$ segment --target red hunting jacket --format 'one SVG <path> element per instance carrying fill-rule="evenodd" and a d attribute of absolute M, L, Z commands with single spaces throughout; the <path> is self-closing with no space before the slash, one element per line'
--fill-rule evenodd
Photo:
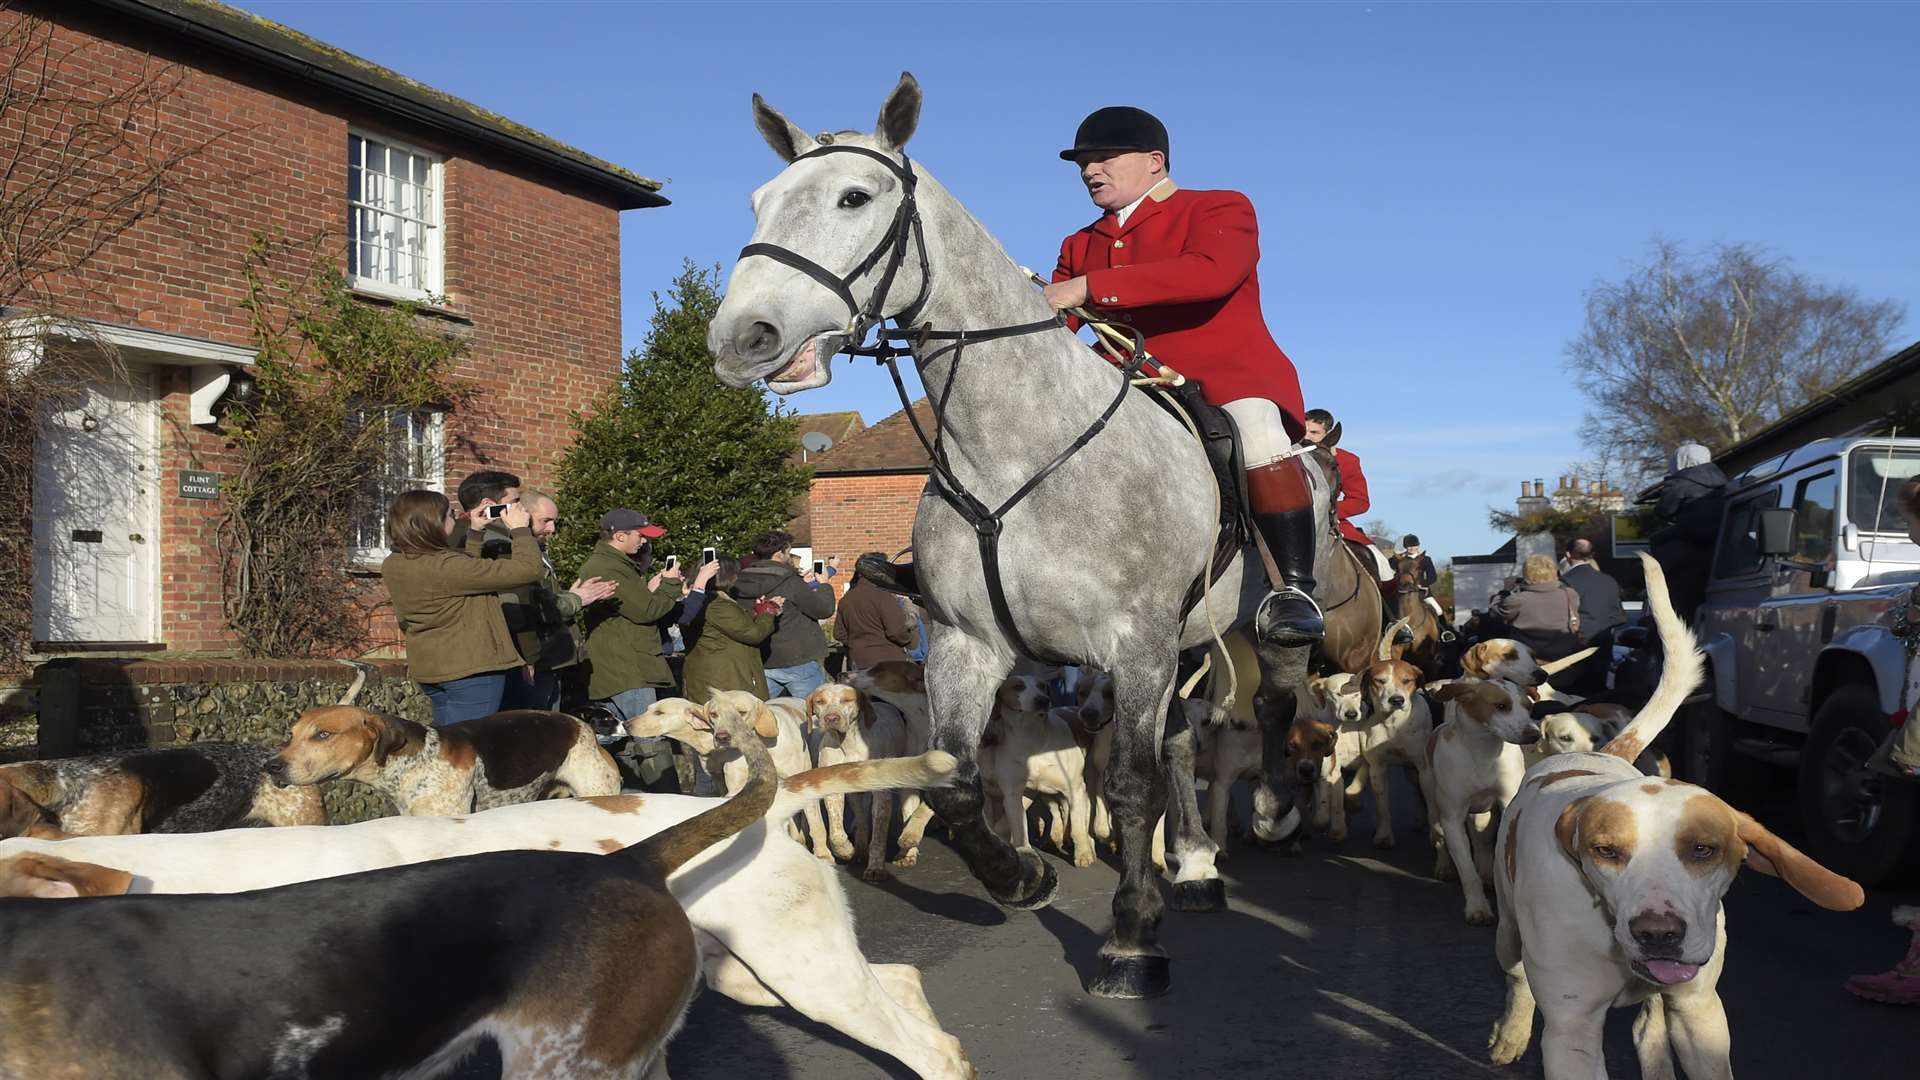
<path fill-rule="evenodd" d="M 1341 496 L 1335 508 L 1339 529 L 1343 537 L 1356 543 L 1369 545 L 1373 542 L 1351 521 L 1370 509 L 1370 496 L 1359 458 L 1345 449 L 1335 448 L 1335 456 L 1341 482 Z"/>
<path fill-rule="evenodd" d="M 1114 313 L 1144 333 L 1150 351 L 1178 371 L 1202 382 L 1207 398 L 1217 404 L 1250 397 L 1271 399 L 1283 410 L 1290 436 L 1299 438 L 1304 410 L 1296 369 L 1268 332 L 1260 305 L 1258 225 L 1251 202 L 1237 191 L 1183 190 L 1166 181 L 1138 205 L 1122 227 L 1113 212 L 1064 239 L 1053 282 L 1086 275 L 1090 307 Z"/>

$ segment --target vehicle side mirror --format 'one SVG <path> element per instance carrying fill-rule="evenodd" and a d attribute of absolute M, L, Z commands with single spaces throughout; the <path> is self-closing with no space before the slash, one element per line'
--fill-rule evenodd
<path fill-rule="evenodd" d="M 1758 527 L 1761 555 L 1768 557 L 1787 557 L 1793 553 L 1794 510 L 1788 508 L 1761 509 L 1758 513 Z"/>

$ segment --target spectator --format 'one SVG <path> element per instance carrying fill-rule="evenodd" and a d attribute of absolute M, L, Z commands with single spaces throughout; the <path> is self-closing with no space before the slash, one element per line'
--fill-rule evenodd
<path fill-rule="evenodd" d="M 493 470 L 481 470 L 470 474 L 462 480 L 456 491 L 461 509 L 456 530 L 450 541 L 455 549 L 477 554 L 470 544 L 469 532 L 483 528 L 501 512 L 490 508 L 518 503 L 521 498 L 521 479 L 514 474 Z"/>
<path fill-rule="evenodd" d="M 1578 632 L 1584 644 L 1598 647 L 1596 655 L 1577 665 L 1558 680 L 1569 693 L 1592 696 L 1606 690 L 1606 673 L 1611 661 L 1613 635 L 1627 620 L 1621 601 L 1619 583 L 1599 568 L 1593 543 L 1585 538 L 1577 538 L 1569 544 L 1566 555 L 1568 565 L 1561 575 L 1561 581 L 1579 595 Z"/>
<path fill-rule="evenodd" d="M 541 545 L 542 578 L 529 585 L 500 593 L 504 618 L 525 665 L 509 681 L 502 708 L 555 709 L 559 707 L 561 671 L 585 658 L 585 646 L 575 622 L 584 607 L 611 596 L 616 583 L 603 578 L 576 579 L 566 591 L 559 588 L 555 569 L 546 556 L 544 542 L 557 532 L 558 512 L 555 500 L 541 492 L 528 489 L 519 492 L 519 503 L 528 513 L 534 538 Z M 468 533 L 468 554 L 484 558 L 501 558 L 510 551 L 510 540 L 498 519 Z"/>
<path fill-rule="evenodd" d="M 523 665 L 505 623 L 498 592 L 538 581 L 544 566 L 524 508 L 508 503 L 499 518 L 508 531 L 510 558 L 494 560 L 471 559 L 450 543 L 456 524 L 449 501 L 439 491 L 415 490 L 400 494 L 388 508 L 387 531 L 391 552 L 380 568 L 407 648 L 409 672 L 430 698 L 435 727 L 491 715 L 500 710 L 508 676 Z"/>
<path fill-rule="evenodd" d="M 579 569 L 582 576 L 603 578 L 615 584 L 613 595 L 586 608 L 585 623 L 591 671 L 588 696 L 624 720 L 639 716 L 656 700 L 661 689 L 673 686 L 673 675 L 661 651 L 661 630 L 671 619 L 680 598 L 680 577 L 677 569 L 643 577 L 652 541 L 665 533 L 631 508 L 616 508 L 600 518 L 601 539 Z M 643 786 L 651 790 L 677 790 L 670 744 L 663 738 L 634 739 L 633 752 Z"/>
<path fill-rule="evenodd" d="M 752 549 L 757 561 L 740 571 L 733 591 L 742 598 L 778 597 L 784 602 L 775 630 L 762 648 L 766 696 L 805 698 L 827 680 L 823 664 L 828 652 L 828 642 L 819 622 L 835 614 L 834 592 L 819 581 L 808 566 L 804 574 L 797 572 L 790 550 L 792 539 L 786 532 L 771 531 L 756 539 Z"/>
<path fill-rule="evenodd" d="M 737 559 L 723 557 L 718 561 L 712 581 L 713 589 L 697 621 L 697 638 L 689 649 L 683 672 L 684 695 L 702 704 L 716 691 L 747 691 L 764 700 L 768 697 L 768 687 L 759 647 L 774 634 L 778 619 L 787 602 L 777 595 L 753 602 L 752 611 L 736 598 L 741 570 Z"/>
<path fill-rule="evenodd" d="M 687 591 L 663 625 L 661 631 L 663 651 L 669 655 L 686 650 L 686 643 L 691 637 L 691 628 L 695 625 L 708 597 L 708 588 L 718 568 L 718 561 L 702 564 L 697 571 Z"/>
<path fill-rule="evenodd" d="M 1671 601 L 1679 617 L 1690 624 L 1704 598 L 1719 529 L 1727 478 L 1701 444 L 1688 440 L 1676 450 L 1674 471 L 1665 478 L 1654 514 L 1666 524 L 1649 536 L 1649 553 L 1660 562 L 1668 582 Z"/>
<path fill-rule="evenodd" d="M 1582 648 L 1579 619 L 1580 594 L 1559 581 L 1555 560 L 1549 555 L 1538 554 L 1528 557 L 1523 566 L 1522 585 L 1494 597 L 1491 607 L 1494 614 L 1509 624 L 1516 639 L 1529 646 L 1539 660 L 1552 660 L 1562 658 Z"/>
<path fill-rule="evenodd" d="M 840 601 L 835 635 L 848 647 L 848 667 L 855 669 L 865 669 L 886 661 L 910 660 L 906 648 L 917 641 L 895 596 L 883 590 L 868 578 L 866 567 L 874 561 L 885 562 L 885 557 L 879 553 L 869 553 L 858 560 L 852 581 L 846 594 Z"/>
<path fill-rule="evenodd" d="M 1910 715 L 1908 720 L 1893 731 L 1872 761 L 1872 765 L 1883 772 L 1909 780 L 1920 779 L 1920 722 Z M 1920 477 L 1905 480 L 1895 494 L 1895 505 L 1904 519 L 1910 542 L 1920 546 Z M 1894 608 L 1893 618 L 1903 619 L 1909 635 L 1920 634 L 1920 586 L 1915 586 L 1901 607 Z M 1900 705 L 1912 707 L 1920 695 L 1920 687 L 1916 687 L 1915 680 L 1920 680 L 1920 671 L 1909 661 L 1908 684 L 1902 688 L 1903 698 Z M 1905 644 L 1911 656 L 1914 645 L 1910 636 Z M 1916 989 L 1915 998 L 1920 1001 L 1920 989 Z"/>

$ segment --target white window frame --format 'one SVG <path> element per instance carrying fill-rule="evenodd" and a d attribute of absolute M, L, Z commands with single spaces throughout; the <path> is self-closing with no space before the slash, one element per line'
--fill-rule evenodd
<path fill-rule="evenodd" d="M 406 411 L 426 419 L 424 434 L 430 444 L 426 448 L 430 475 L 401 477 L 385 475 L 375 478 L 373 498 L 376 505 L 367 508 L 368 516 L 379 521 L 379 543 L 373 546 L 357 545 L 352 549 L 352 561 L 358 565 L 377 564 L 391 554 L 385 533 L 386 509 L 391 500 L 402 491 L 420 488 L 443 491 L 445 482 L 445 412 L 438 409 L 416 409 Z M 395 407 L 368 408 L 367 414 L 378 412 L 384 419 L 401 410 Z"/>
<path fill-rule="evenodd" d="M 425 158 L 429 161 L 428 182 L 432 197 L 432 212 L 427 219 L 406 218 L 425 222 L 428 228 L 426 283 L 424 288 L 408 287 L 348 272 L 350 286 L 358 291 L 392 299 L 410 301 L 431 301 L 445 293 L 444 244 L 446 194 L 444 158 L 438 154 L 396 138 L 357 127 L 349 129 L 347 170 L 356 167 L 351 158 L 352 139 L 362 139 L 362 167 L 364 176 L 364 142 L 370 140 L 399 151 Z M 365 213 L 400 216 L 386 209 L 357 201 L 350 196 L 347 201 L 350 219 L 353 208 Z M 359 241 L 358 233 L 349 228 L 346 244 L 350 247 Z"/>

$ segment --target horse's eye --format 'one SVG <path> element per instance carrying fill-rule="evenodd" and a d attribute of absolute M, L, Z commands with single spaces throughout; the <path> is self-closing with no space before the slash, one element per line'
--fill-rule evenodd
<path fill-rule="evenodd" d="M 847 209 L 857 209 L 871 202 L 871 197 L 868 193 L 856 189 L 846 192 L 839 201 L 840 208 Z"/>

